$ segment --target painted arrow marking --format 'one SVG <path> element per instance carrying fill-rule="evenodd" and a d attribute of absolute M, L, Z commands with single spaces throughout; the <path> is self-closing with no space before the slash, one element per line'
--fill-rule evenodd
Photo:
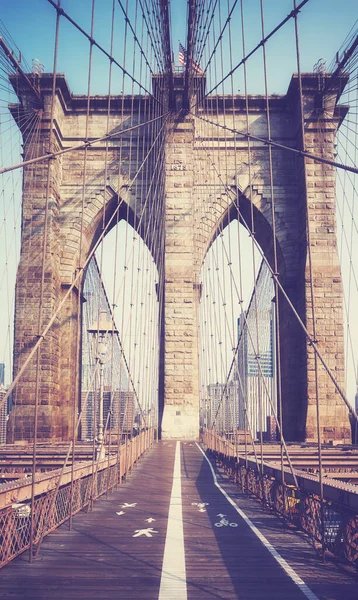
<path fill-rule="evenodd" d="M 145 521 L 149 523 L 156 521 L 156 519 L 149 517 L 151 518 L 146 519 Z"/>
<path fill-rule="evenodd" d="M 119 516 L 120 516 L 126 513 L 124 511 L 120 511 L 115 513 Z"/>
<path fill-rule="evenodd" d="M 216 515 L 219 516 L 217 517 L 223 518 L 227 515 L 220 513 Z"/>
<path fill-rule="evenodd" d="M 145 535 L 147 537 L 152 537 L 153 532 L 154 533 L 158 533 L 158 531 L 153 530 L 153 528 L 151 526 L 150 528 L 144 529 L 135 530 L 135 534 L 131 537 L 137 537 Z"/>
<path fill-rule="evenodd" d="M 129 508 L 134 507 L 138 504 L 136 503 L 131 503 L 133 504 L 125 503 L 122 506 L 121 504 L 121 508 Z"/>
<path fill-rule="evenodd" d="M 206 512 L 206 508 L 204 508 L 210 504 L 206 502 L 200 503 L 199 503 L 194 502 L 190 504 L 193 506 L 197 506 L 199 510 L 197 511 L 200 512 Z"/>

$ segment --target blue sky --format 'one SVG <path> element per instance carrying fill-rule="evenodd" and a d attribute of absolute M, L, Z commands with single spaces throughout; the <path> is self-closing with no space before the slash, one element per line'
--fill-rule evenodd
<path fill-rule="evenodd" d="M 356 0 L 343 0 L 339 3 L 335 0 L 310 0 L 301 11 L 299 17 L 301 61 L 303 71 L 311 71 L 316 61 L 323 56 L 329 64 L 358 15 Z M 55 19 L 55 9 L 45 0 L 0 0 L 0 10 L 1 18 L 29 62 L 35 57 L 43 63 L 46 71 L 51 71 L 53 62 L 53 43 Z M 59 71 L 65 72 L 74 93 L 85 93 L 88 56 L 88 41 L 63 18 L 61 24 L 59 51 Z M 285 93 L 291 74 L 296 68 L 292 19 L 267 44 L 267 53 L 269 72 L 269 85 L 271 93 Z M 244 0 L 246 47 L 248 51 L 256 45 L 261 38 L 260 5 L 259 0 Z M 95 16 L 95 39 L 109 50 L 112 0 L 97 0 Z M 173 51 L 176 58 L 179 38 L 184 44 L 186 37 L 186 0 L 172 0 L 171 5 Z M 264 4 L 265 12 L 265 29 L 268 33 L 293 9 L 293 0 L 266 0 Z M 91 0 L 62 0 L 62 6 L 86 31 L 90 31 L 91 9 Z M 107 93 L 107 62 L 96 49 L 94 55 L 94 67 L 96 75 L 93 85 L 93 93 Z M 251 93 L 263 93 L 262 80 L 261 51 L 248 62 L 249 86 Z M 235 65 L 242 56 L 239 1 L 232 16 L 233 60 Z M 117 18 L 116 39 L 114 55 L 123 63 L 123 45 L 121 24 L 122 16 L 117 4 Z M 129 4 L 129 16 L 134 23 L 135 2 L 131 0 Z M 228 66 L 228 54 L 225 46 L 224 69 Z M 223 7 L 223 22 L 226 15 Z"/>

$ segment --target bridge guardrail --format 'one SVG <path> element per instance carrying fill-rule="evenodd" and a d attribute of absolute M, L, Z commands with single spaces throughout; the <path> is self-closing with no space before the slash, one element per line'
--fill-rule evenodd
<path fill-rule="evenodd" d="M 35 505 L 33 522 L 33 541 L 34 545 L 41 543 L 42 539 L 51 532 L 103 494 L 112 489 L 125 477 L 142 454 L 152 445 L 154 438 L 154 429 L 148 429 L 125 443 L 120 448 L 119 462 L 116 456 L 108 457 L 97 463 L 95 470 L 92 463 L 81 463 L 74 472 L 73 483 L 70 477 L 71 466 L 66 468 L 60 487 L 56 489 L 60 470 L 53 471 L 46 474 L 41 474 L 36 478 L 35 491 Z M 11 486 L 3 486 L 6 488 L 2 493 L 0 485 L 0 568 L 30 547 L 31 537 L 31 478 L 27 478 Z M 17 492 L 16 502 L 11 498 L 11 494 L 16 488 Z"/>
<path fill-rule="evenodd" d="M 318 492 L 319 488 L 318 477 L 298 471 L 298 480 L 300 487 L 298 488 L 289 481 L 291 472 L 285 467 L 285 482 L 281 483 L 281 469 L 276 469 L 267 463 L 263 463 L 263 472 L 259 470 L 254 460 L 236 457 L 236 449 L 234 444 L 210 431 L 204 431 L 202 441 L 207 448 L 223 466 L 226 472 L 238 485 L 243 492 L 254 496 L 262 503 L 264 507 L 284 518 L 288 522 L 307 533 L 313 541 L 321 545 L 323 551 L 327 550 L 342 560 L 348 562 L 358 568 L 358 486 L 356 492 L 352 490 L 350 486 L 336 482 L 324 483 L 325 498 L 321 499 Z"/>

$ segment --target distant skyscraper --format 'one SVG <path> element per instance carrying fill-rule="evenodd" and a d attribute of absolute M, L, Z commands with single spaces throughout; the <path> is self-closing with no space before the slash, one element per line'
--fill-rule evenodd
<path fill-rule="evenodd" d="M 254 437 L 259 430 L 266 431 L 268 422 L 267 418 L 273 414 L 271 403 L 276 407 L 275 372 L 274 347 L 274 323 L 272 306 L 246 313 L 238 321 L 238 333 L 239 345 L 237 355 L 238 401 L 238 413 L 239 429 L 250 429 Z"/>
<path fill-rule="evenodd" d="M 104 425 L 106 425 L 112 397 L 112 405 L 110 425 L 110 429 L 114 434 L 118 432 L 118 427 L 120 433 L 131 433 L 133 429 L 135 410 L 135 401 L 134 392 L 129 390 L 113 391 L 105 390 L 103 397 L 103 409 Z M 82 391 L 82 405 L 84 412 L 82 420 L 81 439 L 91 441 L 96 435 L 95 427 L 99 420 L 99 392 L 97 392 L 97 399 L 94 391 Z"/>
<path fill-rule="evenodd" d="M 82 368 L 82 378 L 81 409 L 83 413 L 81 425 L 81 439 L 86 440 L 92 440 L 96 435 L 99 413 L 99 392 L 95 393 L 95 387 L 99 388 L 99 373 L 95 376 L 96 361 L 95 356 L 95 346 L 93 337 L 88 331 L 98 319 L 99 312 L 105 312 L 107 320 L 112 320 L 112 312 L 96 260 L 92 258 L 87 269 L 84 285 L 83 294 L 86 299 L 83 308 Z M 123 363 L 122 352 L 118 336 L 114 335 L 113 341 L 108 342 L 108 350 L 113 356 L 113 360 L 105 362 L 103 372 L 104 387 L 103 408 L 104 424 L 106 424 L 110 403 L 112 398 L 111 430 L 118 431 L 118 415 L 125 412 L 125 416 L 119 416 L 121 430 L 132 431 L 134 416 L 134 397 L 133 392 L 127 392 L 128 382 L 128 375 Z M 127 402 L 127 408 L 122 410 L 122 404 Z"/>
<path fill-rule="evenodd" d="M 220 432 L 231 432 L 238 427 L 238 399 L 237 380 L 234 379 L 226 384 L 224 383 L 209 384 L 207 387 L 207 391 L 209 404 L 209 413 L 207 426 L 209 427 L 215 426 Z"/>

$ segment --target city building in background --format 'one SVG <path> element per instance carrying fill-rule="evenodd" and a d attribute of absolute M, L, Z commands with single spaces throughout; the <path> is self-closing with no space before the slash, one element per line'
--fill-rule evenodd
<path fill-rule="evenodd" d="M 135 397 L 133 391 L 117 390 L 113 391 L 104 389 L 103 413 L 104 423 L 106 424 L 108 418 L 107 433 L 109 429 L 114 436 L 121 435 L 132 435 L 135 418 Z M 82 420 L 82 427 L 81 436 L 82 440 L 91 441 L 96 437 L 96 425 L 99 419 L 99 392 L 82 390 L 82 405 L 84 408 L 84 416 Z M 110 418 L 107 417 L 110 412 Z"/>
<path fill-rule="evenodd" d="M 203 418 L 205 427 L 211 428 L 215 426 L 219 431 L 226 432 L 232 432 L 238 428 L 238 393 L 237 380 L 233 379 L 228 384 L 222 383 L 209 384 L 207 387 L 207 398 L 205 402 L 205 406 Z"/>
<path fill-rule="evenodd" d="M 238 404 L 238 428 L 242 430 L 250 430 L 253 437 L 259 436 L 262 431 L 264 439 L 276 439 L 276 428 L 274 414 L 277 408 L 277 401 L 275 367 L 275 340 L 273 286 L 269 271 L 265 263 L 262 263 L 257 279 L 255 289 L 248 309 L 238 320 L 238 350 L 237 354 Z M 257 296 L 254 301 L 255 292 Z"/>
<path fill-rule="evenodd" d="M 214 428 L 223 433 L 249 432 L 253 439 L 260 437 L 262 431 L 264 440 L 276 440 L 276 420 L 275 415 L 277 408 L 275 351 L 275 317 L 274 290 L 271 275 L 266 264 L 262 262 L 256 281 L 256 285 L 247 310 L 238 319 L 238 339 L 234 362 L 230 379 L 226 382 L 209 383 L 205 388 L 206 397 L 202 399 L 201 407 L 201 427 Z"/>
<path fill-rule="evenodd" d="M 82 440 L 91 441 L 96 438 L 99 419 L 100 395 L 100 386 L 99 375 L 94 354 L 93 341 L 87 333 L 92 323 L 98 321 L 99 312 L 106 315 L 107 320 L 111 322 L 113 318 L 108 298 L 101 278 L 96 260 L 92 258 L 87 270 L 83 293 L 85 300 L 83 311 L 82 371 L 81 407 L 82 415 L 80 434 Z M 103 422 L 107 437 L 110 430 L 112 435 L 132 435 L 135 421 L 138 420 L 137 413 L 139 411 L 133 390 L 131 390 L 126 369 L 125 368 L 119 338 L 116 334 L 108 340 L 108 353 L 114 357 L 113 361 L 104 362 L 103 369 Z"/>

